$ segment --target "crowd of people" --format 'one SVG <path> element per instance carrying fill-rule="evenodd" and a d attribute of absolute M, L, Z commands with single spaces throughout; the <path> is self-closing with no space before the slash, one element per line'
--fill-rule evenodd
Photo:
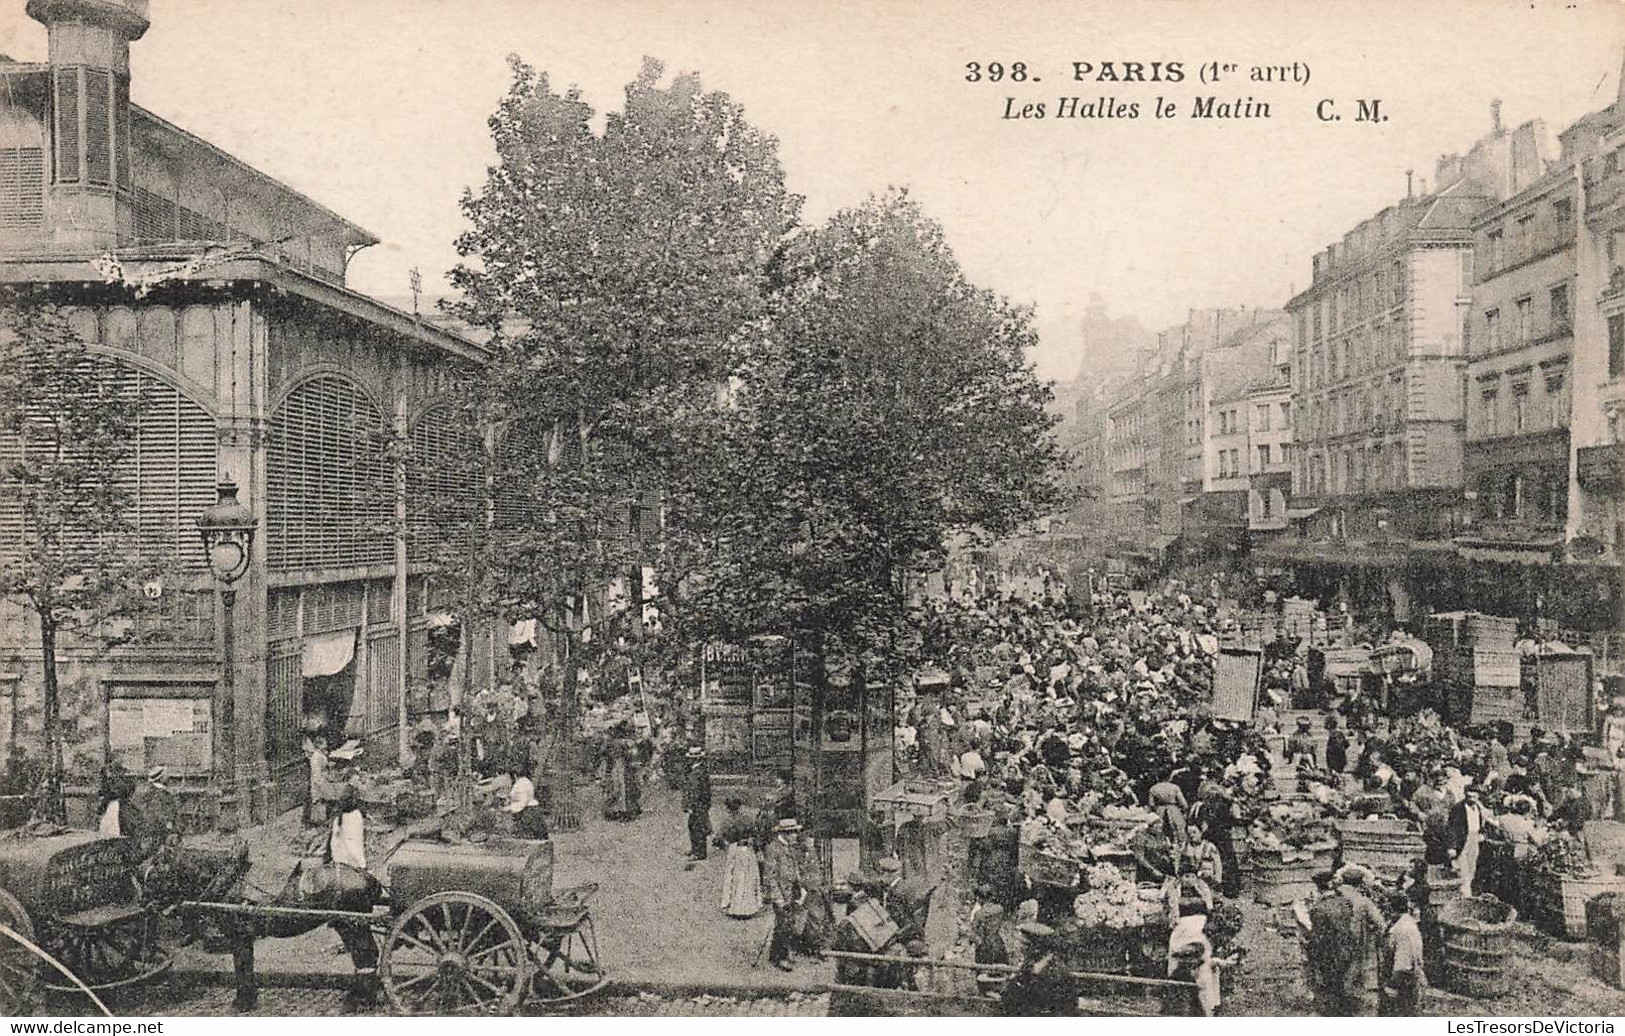
<path fill-rule="evenodd" d="M 1526 862 L 1537 853 L 1584 857 L 1583 825 L 1600 810 L 1585 780 L 1587 756 L 1578 740 L 1536 728 L 1519 742 L 1510 724 L 1456 730 L 1426 707 L 1426 683 L 1344 694 L 1328 679 L 1321 647 L 1290 636 L 1264 637 L 1258 707 L 1249 720 L 1213 714 L 1215 659 L 1244 635 L 1216 584 L 1201 590 L 1172 583 L 1161 591 L 1076 594 L 1048 578 L 1030 594 L 948 597 L 935 603 L 925 641 L 939 671 L 922 678 L 898 734 L 918 775 L 959 778 L 963 803 L 993 813 L 992 831 L 973 843 L 971 868 L 983 923 L 971 923 L 979 960 L 1005 960 L 1008 945 L 1065 937 L 1075 892 L 1036 885 L 1020 865 L 1023 845 L 1063 847 L 1082 816 L 1154 816 L 1131 842 L 1132 870 L 1141 882 L 1168 887 L 1169 924 L 1184 931 L 1183 947 L 1224 944 L 1240 916 L 1225 901 L 1242 894 L 1242 845 L 1291 841 L 1285 800 L 1316 822 L 1356 816 L 1414 819 L 1425 833 L 1424 855 L 1401 881 L 1384 881 L 1357 865 L 1321 875 L 1320 939 L 1309 943 L 1309 985 L 1326 1014 L 1359 1013 L 1379 1006 L 1388 1013 L 1413 1012 L 1426 977 L 1418 962 L 1417 907 L 1427 865 L 1453 873 L 1464 894 L 1488 891 L 1517 904 L 1527 884 L 1512 866 L 1484 868 L 1489 843 L 1498 859 Z M 1169 973 L 1218 954 L 1182 955 L 1170 940 Z M 1288 713 L 1321 709 L 1317 719 Z M 1212 1010 L 1217 990 L 1199 1006 Z"/>

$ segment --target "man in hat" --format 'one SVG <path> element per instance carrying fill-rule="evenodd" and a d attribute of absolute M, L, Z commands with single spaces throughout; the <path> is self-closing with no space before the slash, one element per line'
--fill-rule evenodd
<path fill-rule="evenodd" d="M 1378 965 L 1387 927 L 1386 919 L 1368 894 L 1374 883 L 1374 877 L 1368 869 L 1358 864 L 1348 864 L 1336 872 L 1337 893 L 1350 903 L 1348 941 L 1352 957 L 1343 978 L 1341 998 L 1346 1014 L 1352 1016 L 1370 1016 L 1376 1012 L 1379 969 Z"/>
<path fill-rule="evenodd" d="M 1384 978 L 1379 1013 L 1385 1016 L 1415 1016 L 1417 1012 L 1421 991 L 1428 984 L 1424 968 L 1424 942 L 1415 914 L 1415 905 L 1409 896 L 1402 892 L 1395 892 L 1390 895 L 1389 912 L 1397 918 L 1387 932 L 1383 963 Z"/>
<path fill-rule="evenodd" d="M 1295 770 L 1306 763 L 1311 767 L 1316 766 L 1315 746 L 1312 734 L 1312 721 L 1307 717 L 1300 716 L 1297 720 L 1295 733 L 1288 739 L 1285 748 L 1285 754 L 1289 768 Z"/>
<path fill-rule="evenodd" d="M 791 942 L 794 936 L 795 911 L 805 896 L 799 884 L 796 853 L 791 840 L 803 827 L 795 817 L 785 817 L 778 820 L 764 853 L 762 878 L 763 894 L 774 914 L 774 924 L 769 942 L 768 960 L 779 970 L 789 972 L 793 967 L 789 960 Z"/>
<path fill-rule="evenodd" d="M 712 830 L 710 811 L 712 804 L 711 782 L 703 748 L 697 745 L 689 748 L 686 755 L 689 763 L 683 790 L 683 807 L 688 819 L 687 825 L 690 844 L 688 855 L 691 864 L 707 858 L 709 838 Z"/>
<path fill-rule="evenodd" d="M 515 780 L 509 794 L 509 800 L 504 809 L 511 816 L 514 835 L 519 838 L 541 841 L 549 839 L 550 833 L 544 812 L 535 795 L 534 783 L 530 778 L 521 776 Z"/>
<path fill-rule="evenodd" d="M 161 766 L 154 766 L 147 772 L 145 782 L 133 790 L 129 797 L 130 812 L 135 816 L 126 819 L 124 826 L 134 844 L 138 858 L 149 858 L 179 837 L 178 810 L 175 799 L 166 782 L 166 769 Z M 132 819 L 136 821 L 133 831 L 128 821 Z"/>

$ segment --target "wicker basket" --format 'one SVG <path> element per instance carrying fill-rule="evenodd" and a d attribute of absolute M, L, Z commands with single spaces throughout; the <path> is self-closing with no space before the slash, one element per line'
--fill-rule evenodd
<path fill-rule="evenodd" d="M 1334 842 L 1327 841 L 1303 850 L 1251 848 L 1251 879 L 1254 897 L 1257 902 L 1268 905 L 1281 905 L 1306 896 L 1314 887 L 1314 874 L 1332 867 L 1336 846 Z"/>
<path fill-rule="evenodd" d="M 985 838 L 991 833 L 994 815 L 991 811 L 977 808 L 967 808 L 957 812 L 954 816 L 965 838 L 972 839 Z"/>
<path fill-rule="evenodd" d="M 1502 997 L 1510 991 L 1513 976 L 1510 964 L 1513 955 L 1512 938 L 1517 910 L 1491 895 L 1480 895 L 1454 901 L 1443 908 L 1439 917 L 1443 950 L 1443 972 L 1446 988 L 1461 995 L 1480 998 Z"/>
<path fill-rule="evenodd" d="M 1425 846 L 1420 826 L 1410 821 L 1374 818 L 1370 819 L 1346 819 L 1336 824 L 1340 847 L 1340 860 L 1342 864 L 1356 863 L 1366 866 L 1387 877 L 1405 873 L 1425 854 Z"/>

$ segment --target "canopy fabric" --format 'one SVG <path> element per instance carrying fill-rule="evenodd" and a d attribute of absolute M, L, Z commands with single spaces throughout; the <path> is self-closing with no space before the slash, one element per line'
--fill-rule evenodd
<path fill-rule="evenodd" d="M 356 631 L 352 629 L 315 636 L 304 640 L 301 663 L 301 677 L 307 678 L 332 676 L 342 671 L 350 664 L 355 651 Z"/>

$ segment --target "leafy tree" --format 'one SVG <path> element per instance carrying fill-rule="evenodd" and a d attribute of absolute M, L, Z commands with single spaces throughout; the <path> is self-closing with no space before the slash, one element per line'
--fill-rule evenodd
<path fill-rule="evenodd" d="M 689 468 L 683 427 L 714 407 L 714 389 L 738 365 L 746 332 L 766 313 L 769 262 L 795 223 L 800 200 L 785 189 L 775 140 L 748 123 L 740 106 L 686 73 L 661 86 L 662 66 L 649 58 L 600 134 L 590 126 L 594 113 L 575 89 L 556 93 L 547 76 L 512 58 L 513 86 L 489 122 L 498 158 L 481 190 L 466 192 L 462 205 L 471 227 L 457 242 L 465 261 L 450 273 L 462 296 L 454 312 L 491 334 L 495 358 L 484 374 L 505 459 L 502 491 L 516 517 L 504 543 L 506 570 L 498 596 L 509 613 L 541 617 L 558 636 L 560 655 L 599 650 L 621 638 L 600 635 L 590 647 L 570 632 L 587 600 L 619 576 L 633 587 L 624 632 L 634 641 L 640 634 L 641 566 L 648 552 L 638 527 Z M 574 701 L 575 659 L 563 661 L 566 702 Z"/>
<path fill-rule="evenodd" d="M 42 708 L 47 781 L 37 809 L 49 819 L 62 820 L 63 737 L 57 653 L 69 637 L 116 643 L 130 635 L 127 620 L 140 606 L 140 585 L 154 574 L 156 559 L 143 556 L 130 517 L 132 482 L 126 464 L 132 451 L 141 401 L 132 380 L 115 377 L 107 365 L 94 362 L 60 308 L 13 297 L 0 306 L 0 520 L 11 525 L 17 549 L 0 552 L 0 599 L 22 600 L 37 620 L 43 670 Z"/>
<path fill-rule="evenodd" d="M 674 503 L 670 551 L 676 571 L 687 576 L 680 617 L 689 636 L 737 639 L 759 632 L 792 632 L 818 656 L 844 655 L 884 680 L 912 663 L 917 652 L 909 582 L 941 566 L 950 538 L 1004 536 L 1053 505 L 1062 455 L 1052 436 L 1048 388 L 1039 382 L 1025 356 L 1035 337 L 1030 312 L 968 283 L 936 225 L 901 190 L 834 216 L 825 226 L 801 236 L 779 257 L 772 317 L 748 351 L 731 404 L 697 427 L 688 456 L 706 462 Z"/>

